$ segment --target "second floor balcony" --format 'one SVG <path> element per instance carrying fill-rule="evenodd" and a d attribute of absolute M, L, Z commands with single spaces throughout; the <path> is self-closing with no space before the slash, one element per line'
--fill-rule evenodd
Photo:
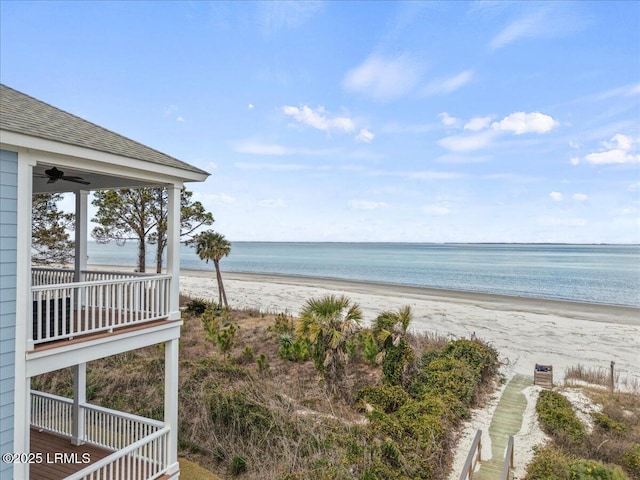
<path fill-rule="evenodd" d="M 98 271 L 81 271 L 81 281 L 74 281 L 74 271 L 62 269 L 32 268 L 32 321 L 29 326 L 31 330 L 29 337 L 33 343 L 33 348 L 61 341 L 79 339 L 83 337 L 105 333 L 112 333 L 123 328 L 140 326 L 148 323 L 167 318 L 169 314 L 169 289 L 171 277 L 167 275 Z"/>

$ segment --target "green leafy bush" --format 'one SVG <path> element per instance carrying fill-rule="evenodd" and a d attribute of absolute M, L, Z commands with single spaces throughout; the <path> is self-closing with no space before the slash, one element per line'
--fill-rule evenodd
<path fill-rule="evenodd" d="M 634 478 L 640 478 L 640 444 L 635 443 L 623 454 L 621 464 Z"/>
<path fill-rule="evenodd" d="M 373 385 L 365 387 L 358 392 L 357 399 L 369 404 L 385 413 L 392 413 L 396 411 L 407 402 L 410 398 L 406 391 L 399 386 L 383 385 Z"/>
<path fill-rule="evenodd" d="M 629 431 L 629 427 L 623 424 L 612 419 L 607 415 L 603 413 L 594 412 L 592 416 L 597 427 L 606 432 L 610 432 L 618 436 L 623 435 Z"/>
<path fill-rule="evenodd" d="M 579 460 L 570 464 L 568 470 L 568 478 L 571 480 L 627 480 L 627 478 L 619 468 L 606 466 L 599 462 L 591 460 Z"/>
<path fill-rule="evenodd" d="M 278 355 L 281 359 L 296 362 L 300 362 L 308 360 L 310 357 L 310 347 L 308 339 L 299 339 L 293 340 L 291 336 L 287 334 L 282 334 L 280 337 L 280 345 L 278 351 Z"/>
<path fill-rule="evenodd" d="M 561 444 L 567 443 L 570 445 L 575 445 L 581 443 L 585 437 L 585 427 L 576 416 L 571 404 L 565 397 L 558 393 L 548 390 L 541 391 L 537 402 L 536 409 L 543 430 Z"/>

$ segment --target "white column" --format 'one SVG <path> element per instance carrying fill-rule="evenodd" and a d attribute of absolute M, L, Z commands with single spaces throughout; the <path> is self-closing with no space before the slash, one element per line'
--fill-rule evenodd
<path fill-rule="evenodd" d="M 87 244 L 88 222 L 88 191 L 82 190 L 75 193 L 75 257 L 74 282 L 79 282 L 84 281 L 84 272 L 87 267 Z"/>
<path fill-rule="evenodd" d="M 165 342 L 165 380 L 164 419 L 165 425 L 170 427 L 168 446 L 168 463 L 169 467 L 167 473 L 171 475 L 179 470 L 177 457 L 178 439 L 178 375 L 179 363 L 178 359 L 179 343 L 179 339 L 174 339 L 169 341 Z"/>
<path fill-rule="evenodd" d="M 14 453 L 28 453 L 30 449 L 30 424 L 31 418 L 30 379 L 27 375 L 26 366 L 26 352 L 33 349 L 31 275 L 32 196 L 32 170 L 36 163 L 29 153 L 20 151 L 18 155 L 17 202 L 17 218 L 16 293 L 15 358 L 14 414 L 13 419 L 14 434 L 13 441 Z M 21 464 L 15 463 L 13 467 L 13 475 L 16 480 L 28 478 L 29 468 L 28 463 Z"/>
<path fill-rule="evenodd" d="M 72 427 L 72 436 L 71 443 L 75 445 L 80 445 L 84 443 L 85 421 L 84 415 L 82 410 L 85 403 L 86 405 L 86 363 L 81 363 L 74 366 L 73 400 Z"/>
<path fill-rule="evenodd" d="M 167 228 L 167 274 L 171 276 L 169 291 L 169 320 L 175 320 L 180 318 L 179 303 L 179 285 L 180 263 L 180 197 L 181 185 L 168 186 L 168 205 Z"/>

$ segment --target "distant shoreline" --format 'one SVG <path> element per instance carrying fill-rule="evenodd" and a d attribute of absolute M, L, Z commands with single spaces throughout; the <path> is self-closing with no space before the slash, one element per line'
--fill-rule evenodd
<path fill-rule="evenodd" d="M 616 305 L 534 297 L 505 295 L 471 291 L 445 289 L 397 284 L 307 276 L 235 272 L 222 272 L 224 279 L 244 281 L 265 282 L 272 284 L 288 285 L 292 284 L 311 287 L 322 287 L 360 293 L 411 298 L 429 298 L 434 300 L 473 304 L 482 303 L 491 304 L 492 309 L 515 310 L 536 313 L 553 313 L 567 315 L 572 317 L 609 323 L 622 323 L 632 325 L 640 325 L 640 308 L 630 306 Z M 181 275 L 196 277 L 210 277 L 212 273 L 204 270 L 186 270 L 181 270 Z M 615 315 L 615 320 L 610 318 Z"/>
<path fill-rule="evenodd" d="M 293 285 L 340 290 L 351 292 L 408 298 L 426 298 L 434 300 L 464 304 L 487 304 L 491 309 L 520 311 L 535 313 L 551 313 L 607 323 L 615 323 L 633 325 L 640 325 L 640 311 L 639 307 L 536 297 L 497 294 L 473 291 L 457 290 L 367 281 L 297 275 L 239 272 L 223 272 L 223 280 L 261 282 L 278 285 Z M 189 269 L 181 269 L 181 276 L 215 279 L 213 268 L 209 270 Z M 133 270 L 132 266 L 96 265 L 91 264 L 92 268 L 108 270 Z"/>

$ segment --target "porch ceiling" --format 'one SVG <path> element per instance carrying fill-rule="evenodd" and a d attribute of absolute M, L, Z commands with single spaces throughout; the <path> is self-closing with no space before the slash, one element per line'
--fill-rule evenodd
<path fill-rule="evenodd" d="M 90 182 L 88 186 L 83 184 L 61 179 L 53 183 L 48 183 L 48 178 L 45 172 L 53 167 L 52 165 L 39 165 L 33 167 L 32 188 L 34 194 L 43 193 L 53 193 L 76 192 L 80 190 L 87 190 L 91 191 L 109 189 L 144 187 L 158 186 L 158 184 L 153 183 L 139 179 L 116 176 L 99 173 L 71 169 L 67 167 L 57 167 L 63 172 L 65 176 L 80 177 L 85 181 Z"/>

